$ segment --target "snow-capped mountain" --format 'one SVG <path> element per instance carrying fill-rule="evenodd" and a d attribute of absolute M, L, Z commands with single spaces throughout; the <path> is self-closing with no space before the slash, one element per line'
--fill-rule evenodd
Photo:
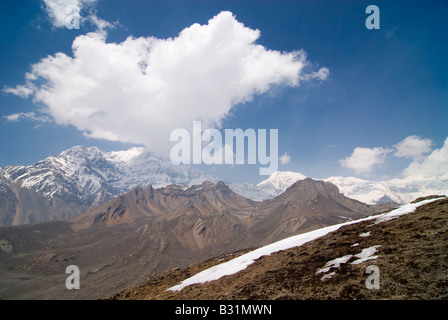
<path fill-rule="evenodd" d="M 191 186 L 208 181 L 216 183 L 220 180 L 192 166 L 176 165 L 143 148 L 133 148 L 125 151 L 105 152 L 95 147 L 75 146 L 55 156 L 49 157 L 30 166 L 8 166 L 0 170 L 0 224 L 5 225 L 30 223 L 42 221 L 68 219 L 85 212 L 90 206 L 103 203 L 136 187 L 146 187 L 150 185 L 154 188 L 165 187 L 172 184 Z M 324 180 L 335 184 L 344 195 L 368 204 L 375 204 L 387 202 L 407 203 L 418 197 L 434 194 L 448 194 L 448 174 L 441 177 L 416 177 L 375 182 L 351 177 L 331 177 Z M 260 201 L 276 197 L 297 181 L 308 178 L 298 172 L 278 171 L 257 185 L 246 183 L 228 183 L 231 190 L 249 199 Z"/>
<path fill-rule="evenodd" d="M 330 182 L 337 186 L 341 192 L 346 196 L 368 204 L 379 204 L 389 202 L 394 202 L 402 204 L 410 202 L 418 197 L 437 194 L 448 194 L 448 174 L 440 177 L 432 176 L 419 176 L 383 181 L 373 181 L 365 180 L 353 177 L 330 177 L 322 180 Z M 276 172 L 267 179 L 256 185 L 231 183 L 230 188 L 234 191 L 253 200 L 260 201 L 272 198 L 279 195 L 295 182 L 307 178 L 303 174 L 294 172 Z"/>
<path fill-rule="evenodd" d="M 7 187 L 7 180 L 4 175 L 4 169 L 0 167 L 0 193 L 5 192 Z"/>
<path fill-rule="evenodd" d="M 410 202 L 416 198 L 405 200 L 403 195 L 397 193 L 392 190 L 392 186 L 384 182 L 377 182 L 351 177 L 331 177 L 324 180 L 335 183 L 344 194 L 350 197 L 354 197 L 358 200 L 369 204 L 376 203 L 392 202 L 401 203 Z"/>
<path fill-rule="evenodd" d="M 323 180 L 333 183 L 338 186 L 341 192 L 347 196 L 369 204 L 375 204 L 389 202 L 394 202 L 402 204 L 408 203 L 419 197 L 431 195 L 444 195 L 448 194 L 448 175 L 442 176 L 417 176 L 381 181 L 372 181 L 360 179 L 352 177 L 331 177 Z"/>
<path fill-rule="evenodd" d="M 151 185 L 156 188 L 173 184 L 192 185 L 201 183 L 206 180 L 217 181 L 214 177 L 210 176 L 196 168 L 191 166 L 175 165 L 142 148 L 133 148 L 127 151 L 105 152 L 95 147 L 75 146 L 55 156 L 49 157 L 30 166 L 9 166 L 4 169 L 5 178 L 15 182 L 20 182 L 22 187 L 42 192 L 46 198 L 58 197 L 91 205 L 101 203 L 130 190 L 135 187 Z"/>
<path fill-rule="evenodd" d="M 307 177 L 300 173 L 288 171 L 277 171 L 272 174 L 268 179 L 264 180 L 258 184 L 254 185 L 249 183 L 232 183 L 228 185 L 233 191 L 250 199 L 257 201 L 262 201 L 268 199 L 274 198 L 282 193 L 289 187 L 296 182 L 302 180 L 306 179 Z"/>
<path fill-rule="evenodd" d="M 234 192 L 254 201 L 261 201 L 275 197 L 272 190 L 263 190 L 259 188 L 255 185 L 250 183 L 228 183 L 229 188 Z"/>
<path fill-rule="evenodd" d="M 285 171 L 278 171 L 273 173 L 269 178 L 257 184 L 257 187 L 265 193 L 274 196 L 276 196 L 285 191 L 286 189 L 297 181 L 306 179 L 307 177 L 302 174 L 297 172 Z"/>

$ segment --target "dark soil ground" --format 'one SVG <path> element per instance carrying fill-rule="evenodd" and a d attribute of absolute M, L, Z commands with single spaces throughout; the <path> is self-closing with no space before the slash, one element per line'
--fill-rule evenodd
<path fill-rule="evenodd" d="M 239 273 L 206 284 L 189 286 L 178 292 L 173 292 L 165 290 L 199 272 L 243 253 L 239 252 L 232 256 L 222 256 L 193 265 L 185 269 L 179 269 L 153 276 L 141 284 L 132 287 L 110 298 L 138 300 L 150 299 L 199 300 L 234 300 L 255 299 L 278 300 L 288 299 L 299 300 L 355 299 L 362 300 L 392 299 L 409 300 L 415 299 L 420 300 L 448 299 L 448 199 L 445 198 L 418 208 L 416 212 L 374 225 L 374 220 L 345 226 L 332 233 L 301 246 L 262 257 Z M 358 264 L 350 264 L 358 258 L 353 257 L 339 267 L 332 269 L 335 273 L 332 277 L 322 280 L 323 273 L 315 273 L 329 261 L 347 255 L 356 255 L 364 249 L 373 246 L 379 246 L 375 254 L 377 258 Z M 368 289 L 366 283 L 370 275 L 366 273 L 367 267 L 373 265 L 379 268 L 379 289 Z M 370 236 L 359 236 L 370 231 Z"/>

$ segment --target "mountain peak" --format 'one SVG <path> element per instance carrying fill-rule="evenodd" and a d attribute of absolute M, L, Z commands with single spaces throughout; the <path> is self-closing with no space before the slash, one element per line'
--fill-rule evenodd
<path fill-rule="evenodd" d="M 163 187 L 173 184 L 191 186 L 207 181 L 217 182 L 217 179 L 192 166 L 182 165 L 175 165 L 144 148 L 138 147 L 130 148 L 129 150 L 105 152 L 97 147 L 87 147 L 79 145 L 70 148 L 55 156 L 51 156 L 30 166 L 10 166 L 5 169 L 5 177 L 15 183 L 34 192 L 40 192 L 50 207 L 57 199 L 70 203 L 75 202 L 83 206 L 97 205 L 129 191 L 138 186 L 145 188 L 150 185 L 156 188 Z M 57 211 L 56 216 L 45 217 L 45 211 L 52 211 L 44 209 L 40 214 L 39 221 L 46 220 L 58 220 L 66 216 L 66 213 Z"/>
<path fill-rule="evenodd" d="M 293 193 L 295 197 L 302 199 L 308 200 L 317 201 L 319 197 L 323 197 L 335 199 L 340 193 L 338 187 L 332 183 L 321 180 L 316 180 L 309 178 L 305 178 L 307 179 L 300 180 L 294 183 L 286 189 L 285 194 Z"/>
<path fill-rule="evenodd" d="M 213 213 L 229 210 L 242 210 L 255 207 L 255 202 L 237 194 L 230 190 L 228 186 L 221 181 L 215 184 L 209 181 L 204 181 L 203 183 L 189 187 L 173 184 L 168 186 L 155 189 L 150 185 L 144 189 L 140 187 L 135 188 L 129 192 L 98 206 L 93 207 L 86 213 L 74 219 L 79 228 L 85 228 L 99 223 L 107 225 L 115 225 L 125 222 L 127 223 L 136 221 L 140 219 L 152 216 L 177 217 L 186 216 L 191 214 L 206 217 Z"/>
<path fill-rule="evenodd" d="M 342 194 L 346 196 L 368 204 L 381 204 L 389 202 L 402 203 L 400 204 L 408 203 L 417 197 L 434 194 L 443 194 L 448 193 L 448 174 L 438 176 L 415 176 L 383 181 L 371 181 L 354 177 L 349 177 L 335 176 L 323 179 L 337 186 Z M 237 183 L 231 184 L 231 188 L 236 192 L 256 201 L 260 201 L 273 198 L 279 195 L 297 181 L 306 179 L 307 177 L 297 172 L 279 171 L 274 173 L 267 179 L 256 185 Z"/>
<path fill-rule="evenodd" d="M 81 146 L 83 145 L 78 145 L 70 148 L 66 150 L 61 152 L 57 157 L 64 156 L 91 156 L 103 154 L 103 152 L 99 148 L 95 146 L 91 147 Z"/>
<path fill-rule="evenodd" d="M 275 172 L 269 176 L 269 178 L 261 182 L 256 186 L 261 187 L 270 184 L 276 187 L 280 187 L 281 185 L 288 184 L 290 185 L 295 182 L 299 180 L 302 180 L 307 178 L 306 176 L 298 172 L 284 171 L 277 171 Z"/>
<path fill-rule="evenodd" d="M 121 163 L 122 162 L 128 162 L 144 154 L 144 153 L 148 153 L 151 154 L 151 152 L 142 147 L 133 147 L 128 150 L 122 151 L 113 151 L 106 153 L 107 158 L 112 161 Z"/>

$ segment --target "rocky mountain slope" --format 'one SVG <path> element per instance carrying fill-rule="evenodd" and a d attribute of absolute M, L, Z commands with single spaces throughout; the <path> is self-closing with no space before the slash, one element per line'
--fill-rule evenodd
<path fill-rule="evenodd" d="M 71 220 L 76 230 L 98 226 L 111 226 L 124 223 L 135 223 L 143 219 L 148 218 L 180 221 L 191 218 L 201 220 L 201 237 L 207 236 L 208 232 L 207 228 L 202 224 L 202 220 L 223 216 L 232 216 L 237 219 L 234 224 L 249 237 L 256 241 L 266 242 L 320 227 L 338 223 L 368 215 L 394 206 L 394 204 L 380 205 L 368 205 L 346 197 L 340 193 L 337 187 L 330 183 L 307 178 L 292 185 L 284 193 L 277 197 L 263 202 L 255 202 L 237 194 L 221 181 L 216 184 L 206 182 L 189 188 L 176 185 L 155 189 L 150 186 L 144 189 L 137 188 L 102 205 L 93 208 L 84 214 Z M 215 232 L 208 237 L 222 238 Z M 198 221 L 194 220 L 191 225 L 197 226 Z"/>
<path fill-rule="evenodd" d="M 448 199 L 424 201 L 415 205 L 415 211 L 399 209 L 389 213 L 341 226 L 301 244 L 260 257 L 241 271 L 225 276 L 213 281 L 191 285 L 174 290 L 178 284 L 190 277 L 207 273 L 213 267 L 214 273 L 220 273 L 219 268 L 252 253 L 237 252 L 233 255 L 222 256 L 195 264 L 185 269 L 173 270 L 160 275 L 154 275 L 141 283 L 111 297 L 111 299 L 174 299 L 178 300 L 237 299 L 293 300 L 324 299 L 397 299 L 401 300 L 416 299 L 422 300 L 448 299 Z M 292 238 L 307 238 L 305 234 Z"/>
<path fill-rule="evenodd" d="M 252 233 L 267 243 L 281 239 L 288 236 L 355 219 L 394 207 L 394 204 L 376 205 L 368 205 L 353 199 L 348 198 L 342 194 L 336 186 L 328 182 L 306 178 L 307 179 L 297 181 L 284 192 L 273 199 L 262 201 L 256 210 L 261 213 L 251 228 Z"/>
<path fill-rule="evenodd" d="M 222 181 L 216 184 L 208 182 L 187 188 L 174 185 L 162 188 L 136 188 L 125 194 L 93 208 L 84 214 L 71 220 L 0 228 L 0 239 L 8 246 L 8 252 L 0 252 L 0 296 L 6 299 L 15 298 L 40 299 L 44 297 L 49 299 L 82 298 L 89 299 L 105 297 L 128 287 L 152 274 L 163 272 L 172 268 L 185 267 L 192 263 L 223 254 L 264 245 L 292 235 L 371 214 L 383 207 L 369 206 L 342 196 L 336 187 L 326 182 L 307 179 L 295 183 L 280 196 L 265 202 L 257 203 L 232 192 Z M 78 265 L 82 274 L 82 290 L 67 291 L 64 286 L 66 276 L 64 272 L 67 265 Z"/>
<path fill-rule="evenodd" d="M 90 206 L 103 203 L 138 186 L 145 187 L 151 185 L 155 188 L 175 184 L 180 184 L 190 186 L 207 180 L 217 182 L 216 178 L 212 177 L 192 166 L 175 165 L 142 148 L 133 148 L 127 151 L 109 152 L 104 152 L 95 147 L 89 147 L 75 146 L 56 156 L 51 157 L 29 166 L 8 166 L 0 171 L 0 184 L 5 187 L 0 192 L 0 225 L 12 225 L 57 220 L 65 220 L 85 212 Z M 25 212 L 22 208 L 28 208 Z"/>
<path fill-rule="evenodd" d="M 98 205 L 129 191 L 136 187 L 146 188 L 150 185 L 154 188 L 165 187 L 172 184 L 188 186 L 199 184 L 205 181 L 218 182 L 218 179 L 192 166 L 174 165 L 169 160 L 163 159 L 151 152 L 142 148 L 135 148 L 125 151 L 105 152 L 95 147 L 75 146 L 55 156 L 49 157 L 30 166 L 9 166 L 0 169 L 0 225 L 16 225 L 57 220 L 66 220 L 82 214 L 93 205 Z M 335 184 L 345 196 L 370 204 L 377 204 L 389 202 L 406 203 L 418 196 L 439 193 L 448 193 L 448 177 L 418 177 L 376 182 L 349 177 L 332 177 L 324 180 Z M 298 172 L 278 171 L 257 185 L 246 183 L 228 183 L 231 190 L 247 198 L 258 201 L 274 198 L 282 193 L 295 182 L 307 178 Z"/>
<path fill-rule="evenodd" d="M 22 187 L 20 181 L 16 182 L 12 181 L 7 178 L 7 174 L 0 168 L 0 226 L 19 225 L 23 224 L 34 223 L 51 220 L 66 220 L 85 212 L 89 206 L 80 202 L 72 198 L 50 197 L 46 197 L 42 192 Z"/>
<path fill-rule="evenodd" d="M 13 190 L 11 183 L 4 175 L 4 171 L 0 167 L 0 225 L 12 225 L 18 203 L 18 200 Z"/>
<path fill-rule="evenodd" d="M 237 212 L 255 208 L 257 203 L 249 199 L 243 197 L 233 192 L 221 181 L 216 184 L 208 181 L 201 184 L 189 187 L 174 185 L 156 189 L 151 186 L 144 188 L 138 187 L 129 192 L 118 197 L 102 205 L 96 206 L 86 213 L 71 220 L 77 228 L 86 228 L 94 226 L 109 226 L 123 223 L 136 222 L 141 219 L 154 217 L 169 220 L 194 215 L 200 217 L 207 217 L 216 213 Z"/>

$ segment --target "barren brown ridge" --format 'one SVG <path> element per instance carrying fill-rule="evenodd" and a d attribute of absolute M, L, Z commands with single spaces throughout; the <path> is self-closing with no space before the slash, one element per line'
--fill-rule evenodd
<path fill-rule="evenodd" d="M 208 283 L 189 286 L 178 292 L 167 291 L 166 289 L 203 270 L 226 260 L 228 256 L 218 257 L 181 270 L 174 270 L 150 278 L 145 282 L 115 295 L 110 299 L 269 299 L 396 299 L 448 299 L 448 200 L 447 198 L 417 208 L 416 212 L 377 224 L 367 221 L 343 227 L 332 233 L 301 246 L 262 257 L 244 270 L 236 274 Z M 323 274 L 316 272 L 325 266 L 327 262 L 339 257 L 358 254 L 364 249 L 377 245 L 376 258 L 359 264 L 350 264 L 358 258 L 353 257 L 338 267 L 334 267 L 327 273 L 334 272 L 332 277 L 322 280 Z M 368 289 L 366 285 L 369 276 L 366 272 L 366 268 L 373 264 L 379 268 L 379 289 Z"/>

